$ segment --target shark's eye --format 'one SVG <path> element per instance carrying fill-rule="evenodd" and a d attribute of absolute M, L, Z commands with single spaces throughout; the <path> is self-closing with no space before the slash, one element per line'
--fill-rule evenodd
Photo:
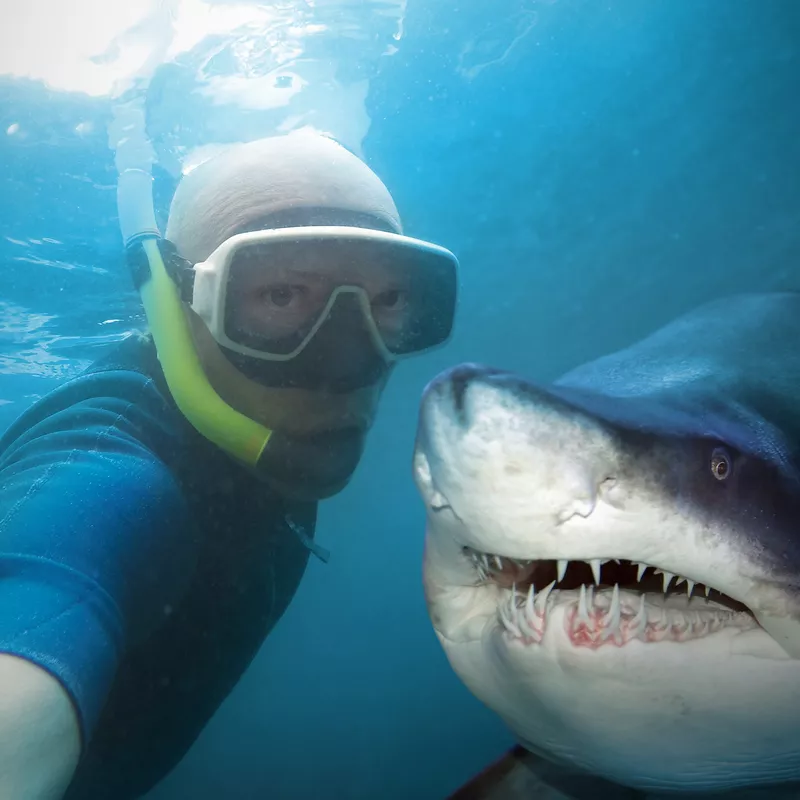
<path fill-rule="evenodd" d="M 727 479 L 731 470 L 731 463 L 729 455 L 725 449 L 718 447 L 713 450 L 710 463 L 712 475 L 719 481 L 723 481 Z"/>

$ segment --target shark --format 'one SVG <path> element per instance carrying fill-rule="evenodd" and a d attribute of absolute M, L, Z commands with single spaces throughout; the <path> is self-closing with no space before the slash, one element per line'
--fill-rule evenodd
<path fill-rule="evenodd" d="M 795 786 L 800 782 L 800 292 L 734 294 L 704 303 L 626 347 L 579 366 L 551 382 L 537 381 L 491 366 L 463 362 L 436 375 L 421 395 L 412 473 L 426 510 L 423 586 L 429 617 L 451 668 L 471 693 L 502 719 L 517 741 L 516 762 L 531 759 L 621 790 L 619 797 L 735 793 Z M 546 797 L 541 791 L 515 794 L 467 793 L 462 797 Z M 596 788 L 585 797 L 617 796 Z"/>

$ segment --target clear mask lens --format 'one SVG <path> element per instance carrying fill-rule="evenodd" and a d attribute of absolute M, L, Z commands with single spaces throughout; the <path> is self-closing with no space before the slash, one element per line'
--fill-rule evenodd
<path fill-rule="evenodd" d="M 377 344 L 395 358 L 408 355 L 442 344 L 450 334 L 455 313 L 457 278 L 452 259 L 434 250 L 427 250 L 402 242 L 342 237 L 316 240 L 276 240 L 240 244 L 231 254 L 225 298 L 225 334 L 232 342 L 266 358 L 289 358 L 300 353 L 334 311 L 337 315 L 360 314 Z"/>

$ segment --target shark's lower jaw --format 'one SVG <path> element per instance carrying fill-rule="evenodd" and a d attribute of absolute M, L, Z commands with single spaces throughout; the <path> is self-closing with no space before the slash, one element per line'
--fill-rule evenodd
<path fill-rule="evenodd" d="M 607 646 L 622 647 L 635 640 L 645 643 L 682 642 L 703 638 L 727 628 L 745 631 L 759 627 L 754 617 L 746 607 L 714 589 L 645 564 L 618 560 L 566 561 L 520 561 L 487 554 L 465 547 L 462 551 L 475 568 L 477 585 L 493 584 L 499 587 L 497 617 L 509 638 L 527 645 L 542 644 L 555 609 L 560 607 L 564 633 L 574 647 L 596 648 Z"/>

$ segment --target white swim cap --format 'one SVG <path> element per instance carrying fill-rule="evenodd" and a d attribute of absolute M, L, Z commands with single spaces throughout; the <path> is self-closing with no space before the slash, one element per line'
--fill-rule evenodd
<path fill-rule="evenodd" d="M 280 216 L 293 211 L 319 212 L 326 210 L 363 218 L 362 225 L 402 233 L 399 213 L 387 188 L 372 170 L 356 156 L 328 137 L 305 129 L 288 134 L 235 145 L 199 165 L 183 177 L 172 200 L 166 234 L 185 258 L 194 263 L 201 261 L 231 235 L 249 230 L 284 226 Z M 307 223 L 294 221 L 289 224 L 315 224 L 310 218 Z"/>

